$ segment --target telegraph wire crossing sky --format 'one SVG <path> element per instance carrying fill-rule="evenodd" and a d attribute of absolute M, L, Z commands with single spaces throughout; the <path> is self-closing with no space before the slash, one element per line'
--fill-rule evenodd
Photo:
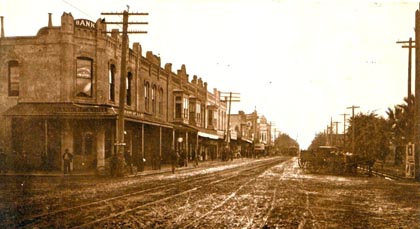
<path fill-rule="evenodd" d="M 402 103 L 407 93 L 407 80 L 408 50 L 395 43 L 414 37 L 414 15 L 420 4 L 413 1 L 350 1 L 308 0 L 304 1 L 282 0 L 229 0 L 225 1 L 201 0 L 181 0 L 177 1 L 161 0 L 111 0 L 105 1 L 59 0 L 41 0 L 36 2 L 25 0 L 1 0 L 0 5 L 0 15 L 4 17 L 5 36 L 35 36 L 38 30 L 48 24 L 48 13 L 52 13 L 53 25 L 58 27 L 63 12 L 71 12 L 75 19 L 85 18 L 94 21 L 103 17 L 100 12 L 113 12 L 127 10 L 127 4 L 131 12 L 146 12 L 150 15 L 135 19 L 149 22 L 149 25 L 129 27 L 134 29 L 148 31 L 147 35 L 130 35 L 130 42 L 140 42 L 144 53 L 150 51 L 161 57 L 162 64 L 173 63 L 173 72 L 185 64 L 189 77 L 196 75 L 206 81 L 211 92 L 215 87 L 224 92 L 240 92 L 241 102 L 232 104 L 232 113 L 242 110 L 249 113 L 257 109 L 258 113 L 274 123 L 276 130 L 298 139 L 301 148 L 308 147 L 316 133 L 324 131 L 331 119 L 340 122 L 338 132 L 343 133 L 343 113 L 350 113 L 346 108 L 353 105 L 360 106 L 355 113 L 372 111 L 385 117 L 386 108 Z"/>

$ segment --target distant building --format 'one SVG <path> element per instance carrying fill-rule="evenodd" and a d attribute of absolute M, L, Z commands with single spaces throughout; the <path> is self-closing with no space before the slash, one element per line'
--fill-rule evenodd
<path fill-rule="evenodd" d="M 238 114 L 231 115 L 231 125 L 233 129 L 232 131 L 236 132 L 238 137 L 238 145 L 241 151 L 242 155 L 250 156 L 251 157 L 261 153 L 268 154 L 273 144 L 272 139 L 271 132 L 271 125 L 264 116 L 259 117 L 256 111 L 246 115 L 243 111 L 239 111 Z"/>
<path fill-rule="evenodd" d="M 256 123 L 256 120 L 251 120 L 246 117 L 248 117 L 243 111 L 239 111 L 238 114 L 232 114 L 231 117 L 231 129 L 236 135 L 237 144 L 236 145 L 237 149 L 241 154 L 241 156 L 248 157 L 252 157 L 253 148 L 253 124 Z"/>

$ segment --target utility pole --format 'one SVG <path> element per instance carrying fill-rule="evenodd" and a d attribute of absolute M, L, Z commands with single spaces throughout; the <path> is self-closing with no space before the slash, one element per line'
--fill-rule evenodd
<path fill-rule="evenodd" d="M 329 134 L 330 130 L 330 126 L 328 125 L 327 125 L 325 137 L 326 137 L 326 145 L 329 146 L 331 145 L 330 140 Z"/>
<path fill-rule="evenodd" d="M 413 141 L 415 145 L 415 178 L 420 180 L 420 175 L 418 172 L 420 168 L 419 162 L 420 160 L 420 154 L 419 150 L 420 140 L 419 136 L 420 132 L 420 111 L 419 113 L 420 105 L 420 47 L 416 45 L 415 50 L 415 99 L 414 106 L 415 110 L 414 127 L 414 134 Z M 419 6 L 419 10 L 416 10 L 415 15 L 415 40 L 420 42 L 420 4 Z"/>
<path fill-rule="evenodd" d="M 400 44 L 409 44 L 407 45 L 403 45 L 402 48 L 408 48 L 408 82 L 407 95 L 407 99 L 411 99 L 410 98 L 412 94 L 411 84 L 412 80 L 411 74 L 412 72 L 412 49 L 416 47 L 415 45 L 415 41 L 413 41 L 411 37 L 410 37 L 408 41 L 398 41 L 395 43 Z M 407 104 L 410 106 L 410 103 Z"/>
<path fill-rule="evenodd" d="M 334 145 L 333 140 L 333 123 L 332 118 L 331 116 L 330 123 L 330 141 L 332 147 Z"/>
<path fill-rule="evenodd" d="M 409 52 L 408 53 L 408 80 L 407 99 L 407 103 L 408 109 L 410 112 L 411 108 L 411 99 L 412 91 L 411 87 L 412 79 L 411 72 L 412 74 L 412 49 L 415 48 L 416 48 L 415 41 L 413 41 L 411 37 L 410 37 L 408 41 L 398 41 L 395 43 L 400 44 L 409 44 L 407 45 L 403 45 L 402 48 L 408 48 Z M 411 132 L 408 140 L 410 141 L 408 142 L 413 142 L 414 140 L 415 131 L 414 130 L 416 128 L 413 128 L 412 134 Z M 413 119 L 413 124 L 415 123 Z"/>
<path fill-rule="evenodd" d="M 234 102 L 240 102 L 240 93 L 228 92 L 221 92 L 221 96 L 225 97 L 223 98 L 225 99 L 221 101 L 228 102 L 228 117 L 226 130 L 225 135 L 225 142 L 229 147 L 229 151 L 230 149 L 230 139 L 231 135 L 230 134 L 230 123 L 231 107 L 231 103 Z"/>
<path fill-rule="evenodd" d="M 347 107 L 347 109 L 352 109 L 352 117 L 353 121 L 352 126 L 352 152 L 354 155 L 355 151 L 355 123 L 354 110 L 357 108 L 361 108 L 358 106 L 352 105 L 351 107 Z"/>
<path fill-rule="evenodd" d="M 343 149 L 347 148 L 346 147 L 346 120 L 347 122 L 346 116 L 350 114 L 342 113 L 344 114 L 339 114 L 343 116 L 344 116 L 343 123 Z"/>
<path fill-rule="evenodd" d="M 334 122 L 336 130 L 335 137 L 335 142 L 337 148 L 338 146 L 338 123 L 341 123 L 337 121 Z"/>
<path fill-rule="evenodd" d="M 148 15 L 148 13 L 129 13 L 126 9 L 123 13 L 118 12 L 112 13 L 113 12 L 105 13 L 101 13 L 101 15 L 123 16 L 123 22 L 105 22 L 105 24 L 120 25 L 124 26 L 122 31 L 119 31 L 122 35 L 121 73 L 120 76 L 120 83 L 118 115 L 117 136 L 117 141 L 115 144 L 117 147 L 117 155 L 116 155 L 118 159 L 116 168 L 116 175 L 120 176 L 124 175 L 122 169 L 124 164 L 123 161 L 124 147 L 126 144 L 124 138 L 125 131 L 124 122 L 125 103 L 126 97 L 126 82 L 127 68 L 126 64 L 127 60 L 128 42 L 128 34 L 144 34 L 148 32 L 144 31 L 128 31 L 128 25 L 142 25 L 149 24 L 146 22 L 129 22 L 128 20 L 129 16 L 139 16 Z M 107 31 L 106 33 L 112 33 Z"/>
<path fill-rule="evenodd" d="M 328 126 L 327 124 L 327 129 L 324 129 L 325 142 L 326 140 L 325 145 L 329 146 L 327 145 L 329 145 L 328 140 Z"/>

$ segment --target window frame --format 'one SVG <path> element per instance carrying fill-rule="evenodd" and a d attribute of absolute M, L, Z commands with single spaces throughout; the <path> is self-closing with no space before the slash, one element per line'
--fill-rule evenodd
<path fill-rule="evenodd" d="M 180 95 L 176 95 L 174 99 L 175 99 L 175 104 L 174 108 L 175 106 L 174 117 L 176 119 L 182 119 L 183 117 L 183 112 L 182 114 L 183 109 L 182 96 Z"/>
<path fill-rule="evenodd" d="M 8 96 L 13 97 L 15 97 L 19 96 L 20 92 L 20 66 L 18 61 L 14 60 L 10 60 L 8 63 Z M 13 77 L 12 69 L 13 69 L 16 68 L 16 73 L 17 73 L 15 77 Z M 15 84 L 17 88 L 16 90 L 13 90 L 13 85 Z M 17 82 L 13 82 L 13 78 L 15 81 Z"/>
<path fill-rule="evenodd" d="M 159 91 L 159 103 L 158 107 L 159 111 L 159 114 L 163 114 L 163 101 L 164 93 L 162 88 L 160 88 Z"/>
<path fill-rule="evenodd" d="M 86 57 L 77 57 L 76 60 L 76 80 L 75 84 L 76 90 L 75 95 L 80 98 L 93 98 L 93 76 L 94 78 L 93 71 L 93 66 L 94 62 L 92 58 Z M 80 68 L 79 67 L 79 61 L 89 61 L 90 63 L 90 70 L 89 68 L 90 73 L 90 77 L 80 77 L 79 74 L 79 69 L 83 69 L 83 65 L 82 63 Z M 81 90 L 79 90 L 79 82 L 81 83 L 84 81 L 91 81 L 89 82 L 90 84 L 89 93 L 85 93 L 85 91 Z"/>
<path fill-rule="evenodd" d="M 156 85 L 153 85 L 152 88 L 151 93 L 152 109 L 152 113 L 156 113 L 156 90 L 157 92 L 156 87 L 157 89 Z"/>
<path fill-rule="evenodd" d="M 114 102 L 115 102 L 115 80 L 116 66 L 114 64 L 110 64 L 109 66 L 108 77 L 109 88 L 108 95 L 108 100 Z"/>
<path fill-rule="evenodd" d="M 125 103 L 127 106 L 131 106 L 132 104 L 132 86 L 133 74 L 129 71 L 128 73 L 127 71 L 126 82 L 126 98 Z"/>
<path fill-rule="evenodd" d="M 145 81 L 144 84 L 144 97 L 145 107 L 145 111 L 147 111 L 148 113 L 149 109 L 149 92 L 150 86 L 149 82 Z"/>

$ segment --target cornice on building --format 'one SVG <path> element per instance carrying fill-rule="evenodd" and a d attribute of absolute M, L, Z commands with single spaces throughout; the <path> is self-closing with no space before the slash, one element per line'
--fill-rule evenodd
<path fill-rule="evenodd" d="M 71 13 L 62 12 L 60 26 L 53 26 L 51 14 L 48 14 L 48 22 L 46 26 L 38 30 L 37 36 L 15 37 L 5 37 L 3 24 L 2 27 L 1 46 L 4 47 L 8 45 L 14 46 L 39 43 L 45 46 L 53 44 L 62 45 L 56 49 L 65 47 L 66 52 L 62 52 L 60 60 L 66 59 L 67 64 L 58 71 L 62 74 L 69 76 L 73 73 L 69 72 L 74 68 L 74 64 L 71 64 L 70 58 L 75 58 L 75 56 L 84 56 L 95 60 L 93 66 L 100 66 L 100 69 L 94 69 L 95 77 L 106 75 L 108 70 L 103 67 L 112 63 L 116 66 L 116 76 L 118 77 L 120 70 L 121 49 L 122 37 L 118 29 L 114 29 L 107 34 L 107 26 L 104 20 L 99 18 L 96 22 L 84 19 L 75 19 Z M 131 48 L 129 46 L 127 66 L 129 70 L 136 77 L 146 78 L 151 84 L 156 83 L 162 86 L 166 83 L 166 107 L 166 114 L 170 113 L 169 110 L 173 104 L 169 102 L 171 95 L 168 93 L 173 93 L 172 89 L 180 90 L 191 99 L 195 99 L 203 105 L 203 112 L 206 112 L 207 105 L 210 105 L 210 109 L 226 111 L 227 103 L 220 100 L 220 92 L 215 87 L 212 92 L 208 91 L 208 84 L 200 77 L 194 74 L 190 82 L 185 64 L 182 64 L 180 68 L 174 74 L 171 63 L 167 63 L 162 67 L 160 55 L 156 55 L 151 51 L 147 51 L 144 57 L 142 54 L 143 50 L 140 43 L 134 42 Z M 65 83 L 63 87 L 67 91 L 60 90 L 60 93 L 68 93 L 64 96 L 60 97 L 60 102 L 80 102 L 84 104 L 91 103 L 107 103 L 102 98 L 107 95 L 98 93 L 103 92 L 105 88 L 95 88 L 91 99 L 75 98 L 71 91 L 70 83 Z M 142 87 L 134 89 L 140 95 L 134 95 L 132 109 L 131 118 L 141 118 L 140 112 L 144 115 L 144 110 L 140 109 L 141 103 Z M 155 75 L 159 81 L 162 78 L 167 79 L 167 82 L 157 83 L 158 81 L 152 79 Z M 139 87 L 142 81 L 137 81 L 135 86 Z M 107 105 L 114 106 L 119 105 L 113 102 Z M 115 93 L 117 96 L 119 90 L 117 86 Z M 98 83 L 94 86 L 105 85 L 105 84 Z M 11 58 L 10 54 L 7 54 L 7 58 Z M 19 56 L 13 59 L 19 60 Z M 172 119 L 166 118 L 166 122 Z M 58 65 L 63 62 L 57 62 Z M 81 44 L 80 48 L 77 46 Z"/>

